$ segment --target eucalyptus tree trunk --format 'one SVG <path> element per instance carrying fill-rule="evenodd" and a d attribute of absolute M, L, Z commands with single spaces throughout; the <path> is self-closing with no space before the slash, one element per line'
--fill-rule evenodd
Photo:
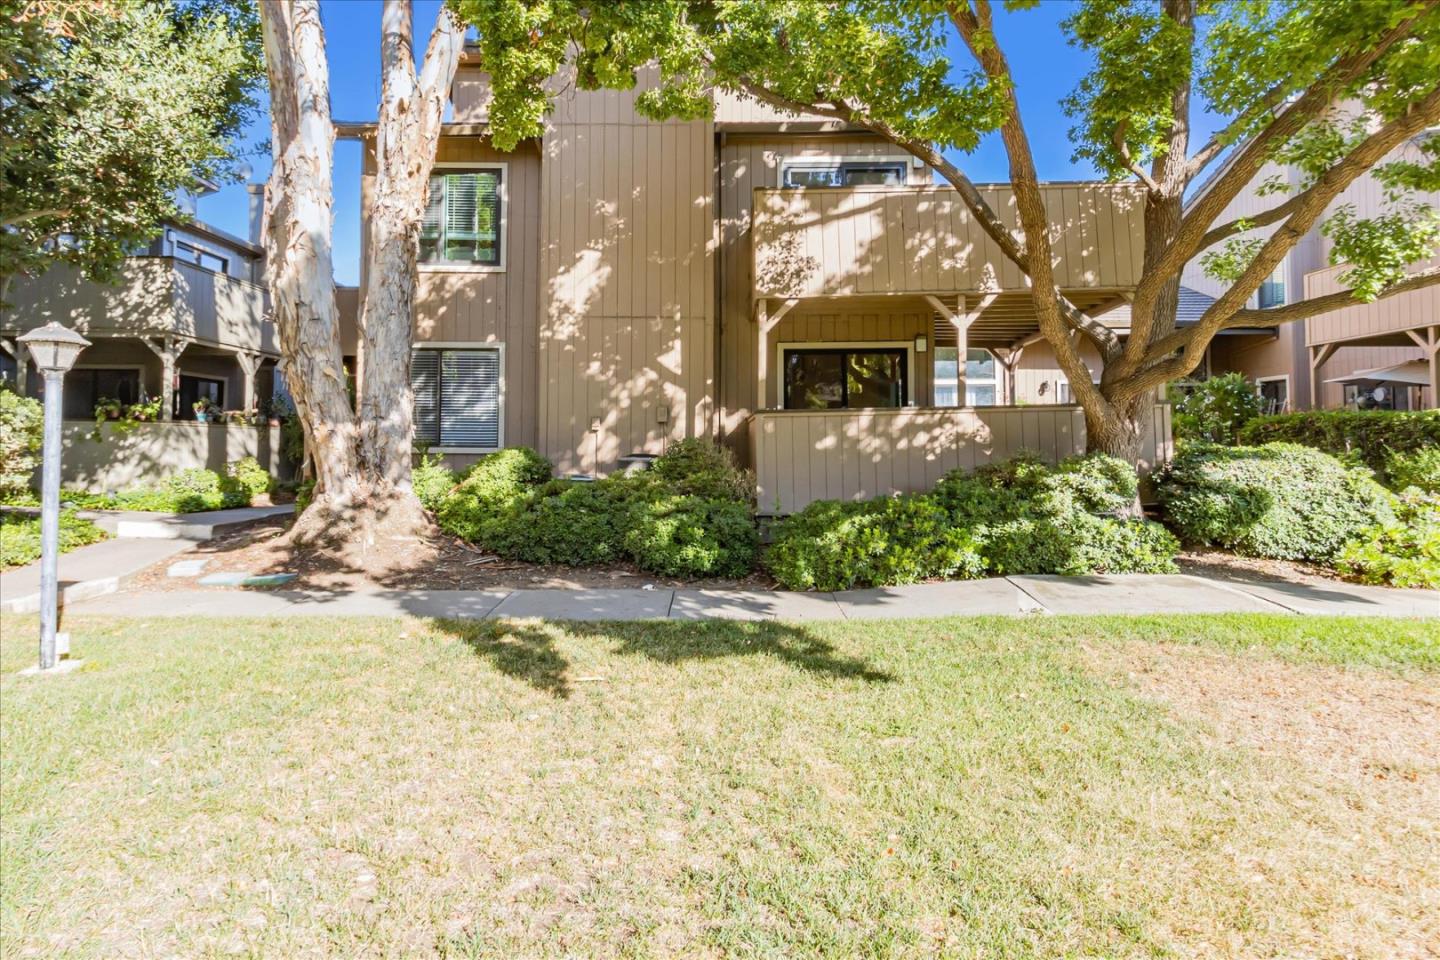
<path fill-rule="evenodd" d="M 376 139 L 378 173 L 373 196 L 364 312 L 360 320 L 362 371 L 358 409 L 351 409 L 342 358 L 331 259 L 333 126 L 329 112 L 328 71 L 317 0 L 263 0 L 261 7 L 271 92 L 273 171 L 267 198 L 267 268 L 286 372 L 316 474 L 315 498 L 291 531 L 291 542 L 323 550 L 366 568 L 384 567 L 392 542 L 420 538 L 433 529 L 410 486 L 411 414 L 409 363 L 418 233 L 446 100 L 463 44 L 464 28 L 442 9 L 419 82 L 414 74 L 409 0 L 388 0 L 384 8 L 383 97 Z"/>
<path fill-rule="evenodd" d="M 429 179 L 434 164 L 445 104 L 464 43 L 464 26 L 442 7 L 430 40 L 420 75 L 416 77 L 412 35 L 413 13 L 410 0 L 386 0 L 382 17 L 382 95 L 375 141 L 376 173 L 369 216 L 368 258 L 361 324 L 361 373 L 358 393 L 361 465 L 372 481 L 374 496 L 391 501 L 390 512 L 424 524 L 423 512 L 411 489 L 411 460 L 413 445 L 412 395 L 409 377 L 418 236 L 426 205 Z"/>
<path fill-rule="evenodd" d="M 286 378 L 305 432 L 306 445 L 315 473 L 315 515 L 348 509 L 359 499 L 361 482 L 356 445 L 355 417 L 347 395 L 334 290 L 331 248 L 333 129 L 329 112 L 328 68 L 317 0 L 262 0 L 261 13 L 271 96 L 273 170 L 267 195 L 265 243 L 273 314 L 279 335 Z"/>

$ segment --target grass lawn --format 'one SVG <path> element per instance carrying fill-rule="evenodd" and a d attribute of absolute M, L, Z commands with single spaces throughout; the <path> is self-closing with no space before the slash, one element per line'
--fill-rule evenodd
<path fill-rule="evenodd" d="M 0 620 L 0 948 L 6 956 L 520 956 L 1421 957 L 1440 937 L 1440 629 L 1418 622 L 1230 616 L 1220 617 L 969 619 L 878 623 L 560 625 L 304 619 L 280 622 L 75 619 L 66 624 L 84 668 L 60 678 L 18 677 L 36 655 L 33 618 Z"/>

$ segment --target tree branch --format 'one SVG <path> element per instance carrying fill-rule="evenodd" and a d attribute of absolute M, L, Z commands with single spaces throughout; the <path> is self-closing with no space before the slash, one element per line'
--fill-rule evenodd
<path fill-rule="evenodd" d="M 1221 329 L 1233 329 L 1243 327 L 1274 327 L 1290 322 L 1302 320 L 1348 306 L 1361 305 L 1367 302 L 1354 298 L 1352 290 L 1347 289 L 1264 310 L 1252 309 L 1238 310 L 1222 324 Z M 1440 267 L 1411 275 L 1381 290 L 1375 299 L 1377 301 L 1401 294 L 1412 292 L 1440 284 Z"/>
<path fill-rule="evenodd" d="M 1230 221 L 1207 232 L 1202 238 L 1198 250 L 1204 251 L 1230 237 L 1251 228 L 1264 226 L 1284 220 L 1302 206 L 1309 191 L 1306 191 L 1291 197 L 1274 207 L 1251 216 Z"/>
<path fill-rule="evenodd" d="M 1129 124 L 1128 120 L 1121 120 L 1112 131 L 1112 142 L 1121 158 L 1128 168 L 1147 188 L 1156 193 L 1160 193 L 1161 189 L 1159 185 L 1143 167 L 1133 158 L 1125 141 L 1124 136 Z"/>
<path fill-rule="evenodd" d="M 1303 129 L 1308 122 L 1331 105 L 1336 93 L 1364 75 L 1380 58 L 1414 31 L 1421 16 L 1431 9 L 1434 0 L 1417 0 L 1402 19 L 1382 35 L 1373 46 L 1337 60 L 1297 98 L 1282 109 L 1277 118 L 1252 137 L 1206 191 L 1196 199 L 1185 216 L 1173 241 L 1147 271 L 1137 288 L 1136 299 L 1145 302 L 1156 296 L 1160 285 L 1177 272 L 1202 249 L 1199 245 L 1207 229 L 1239 193 L 1245 189 L 1271 155 L 1274 147 L 1289 140 Z"/>

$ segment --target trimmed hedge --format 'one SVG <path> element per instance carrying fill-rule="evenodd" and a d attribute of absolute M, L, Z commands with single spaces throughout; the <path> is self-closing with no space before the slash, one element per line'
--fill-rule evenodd
<path fill-rule="evenodd" d="M 1179 542 L 1158 523 L 1119 516 L 1134 503 L 1138 482 L 1133 468 L 1118 459 L 1099 455 L 1074 458 L 1053 467 L 1033 457 L 1021 457 L 969 473 L 953 471 L 931 493 L 853 503 L 819 501 L 781 523 L 765 564 L 786 588 L 831 590 L 862 586 L 886 586 L 939 578 L 971 578 L 990 574 L 1136 572 L 1172 573 Z"/>
<path fill-rule="evenodd" d="M 1413 487 L 1425 492 L 1440 494 L 1440 446 L 1431 446 L 1411 452 L 1394 451 L 1386 459 L 1384 476 L 1393 490 L 1400 491 Z"/>
<path fill-rule="evenodd" d="M 1414 454 L 1428 448 L 1440 447 L 1440 411 L 1433 410 L 1409 412 L 1336 410 L 1302 412 L 1261 417 L 1251 421 L 1239 430 L 1239 443 L 1256 446 L 1274 442 L 1299 443 L 1338 456 L 1353 456 L 1373 470 L 1382 481 L 1395 488 L 1395 483 L 1388 472 L 1391 453 Z"/>
<path fill-rule="evenodd" d="M 1188 543 L 1223 547 L 1244 555 L 1269 558 L 1329 562 L 1335 559 L 1345 544 L 1376 524 L 1394 522 L 1389 495 L 1363 468 L 1349 467 L 1324 452 L 1297 444 L 1274 443 L 1256 447 L 1190 446 L 1180 451 L 1161 477 L 1156 489 L 1170 525 Z"/>

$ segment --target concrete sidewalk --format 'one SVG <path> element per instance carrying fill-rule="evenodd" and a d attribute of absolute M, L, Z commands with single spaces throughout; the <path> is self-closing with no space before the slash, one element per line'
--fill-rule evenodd
<path fill-rule="evenodd" d="M 114 593 L 135 576 L 152 565 L 189 549 L 194 543 L 188 540 L 162 539 L 133 540 L 111 539 L 75 549 L 58 557 L 57 567 L 60 586 L 59 604 L 66 607 L 83 600 Z M 40 566 L 38 562 L 0 574 L 0 612 L 36 612 L 39 608 Z"/>
<path fill-rule="evenodd" d="M 63 553 L 58 559 L 58 572 L 61 588 L 59 602 L 62 606 L 115 592 L 143 570 L 190 548 L 194 543 L 212 539 L 219 530 L 256 520 L 293 513 L 293 505 L 254 507 L 183 514 L 124 511 L 78 511 L 79 515 L 91 520 L 116 538 Z M 40 565 L 38 561 L 0 574 L 0 612 L 35 612 L 39 606 Z"/>
<path fill-rule="evenodd" d="M 90 600 L 71 607 L 70 613 L 114 616 L 175 617 L 408 616 L 461 619 L 534 617 L 555 620 L 775 620 L 792 621 L 932 617 L 957 615 L 1235 613 L 1279 613 L 1440 618 L 1440 592 L 1400 590 L 1335 583 L 1321 585 L 1257 584 L 1211 580 L 1199 577 L 1126 575 L 1085 577 L 1029 576 L 826 593 L 652 589 L 469 591 L 388 590 L 341 593 L 307 590 L 179 590 L 160 593 L 134 591 Z"/>

